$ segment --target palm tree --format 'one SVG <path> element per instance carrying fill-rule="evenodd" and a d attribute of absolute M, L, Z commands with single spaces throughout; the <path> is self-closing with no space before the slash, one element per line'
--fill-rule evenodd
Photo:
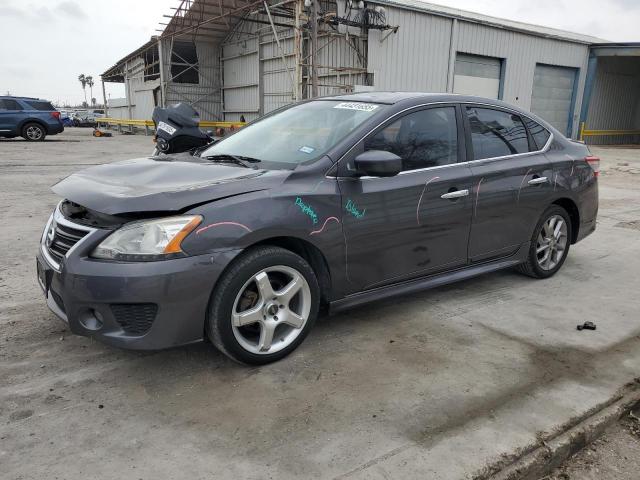
<path fill-rule="evenodd" d="M 84 74 L 80 74 L 78 77 L 78 79 L 82 85 L 82 87 L 84 92 L 85 104 L 86 102 L 86 92 L 87 78 Z"/>
<path fill-rule="evenodd" d="M 90 90 L 90 98 L 93 99 L 92 88 L 94 85 L 93 77 L 89 75 L 85 77 L 86 84 L 89 86 Z"/>

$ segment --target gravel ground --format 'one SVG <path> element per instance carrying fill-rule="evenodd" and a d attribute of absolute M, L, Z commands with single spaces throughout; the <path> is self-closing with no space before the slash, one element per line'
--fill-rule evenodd
<path fill-rule="evenodd" d="M 609 429 L 598 439 L 574 456 L 567 462 L 542 480 L 638 480 L 640 476 L 640 409 L 636 409 L 631 415 L 623 418 L 616 424 Z"/>

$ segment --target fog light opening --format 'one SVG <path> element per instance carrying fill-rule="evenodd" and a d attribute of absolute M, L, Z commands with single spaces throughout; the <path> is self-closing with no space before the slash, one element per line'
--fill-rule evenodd
<path fill-rule="evenodd" d="M 80 322 L 85 329 L 93 331 L 96 331 L 102 328 L 104 321 L 102 314 L 96 310 L 90 309 L 80 317 Z"/>

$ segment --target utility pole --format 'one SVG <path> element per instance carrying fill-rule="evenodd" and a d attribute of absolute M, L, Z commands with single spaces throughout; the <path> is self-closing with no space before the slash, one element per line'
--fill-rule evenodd
<path fill-rule="evenodd" d="M 160 106 L 164 108 L 166 107 L 166 85 L 165 72 L 164 55 L 164 51 L 161 37 L 158 37 L 157 41 L 159 69 L 159 73 L 160 99 Z"/>
<path fill-rule="evenodd" d="M 318 0 L 312 0 L 311 10 L 312 9 L 311 15 L 311 43 L 312 85 L 312 98 L 318 97 L 318 83 L 317 60 L 318 38 Z"/>
<path fill-rule="evenodd" d="M 104 81 L 104 79 L 101 80 L 102 87 L 103 99 L 104 105 L 105 117 L 109 117 L 108 110 L 108 106 L 107 102 L 106 91 Z"/>
<path fill-rule="evenodd" d="M 302 42 L 301 18 L 303 7 L 303 0 L 296 0 L 294 7 L 295 20 L 294 23 L 294 45 L 295 67 L 295 96 L 294 100 L 298 101 L 302 99 Z"/>

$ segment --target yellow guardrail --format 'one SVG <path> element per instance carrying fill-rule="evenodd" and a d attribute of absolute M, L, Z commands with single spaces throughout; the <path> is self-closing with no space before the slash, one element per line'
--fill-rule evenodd
<path fill-rule="evenodd" d="M 114 125 L 137 126 L 142 126 L 153 127 L 154 125 L 153 121 L 149 120 L 124 119 L 106 118 L 97 118 L 95 123 L 101 123 Z"/>
<path fill-rule="evenodd" d="M 129 119 L 103 118 L 97 118 L 95 123 L 110 125 L 131 126 L 154 127 L 154 122 L 151 120 Z M 198 126 L 205 128 L 233 128 L 231 127 L 240 128 L 246 124 L 242 122 L 201 121 Z"/>
<path fill-rule="evenodd" d="M 580 124 L 579 140 L 584 141 L 584 137 L 595 136 L 611 136 L 634 135 L 640 135 L 640 130 L 588 130 L 584 122 Z"/>
<path fill-rule="evenodd" d="M 243 127 L 246 123 L 242 122 L 234 122 L 206 121 L 202 121 L 198 123 L 200 127 L 227 128 L 236 127 L 234 128 L 239 128 Z"/>

